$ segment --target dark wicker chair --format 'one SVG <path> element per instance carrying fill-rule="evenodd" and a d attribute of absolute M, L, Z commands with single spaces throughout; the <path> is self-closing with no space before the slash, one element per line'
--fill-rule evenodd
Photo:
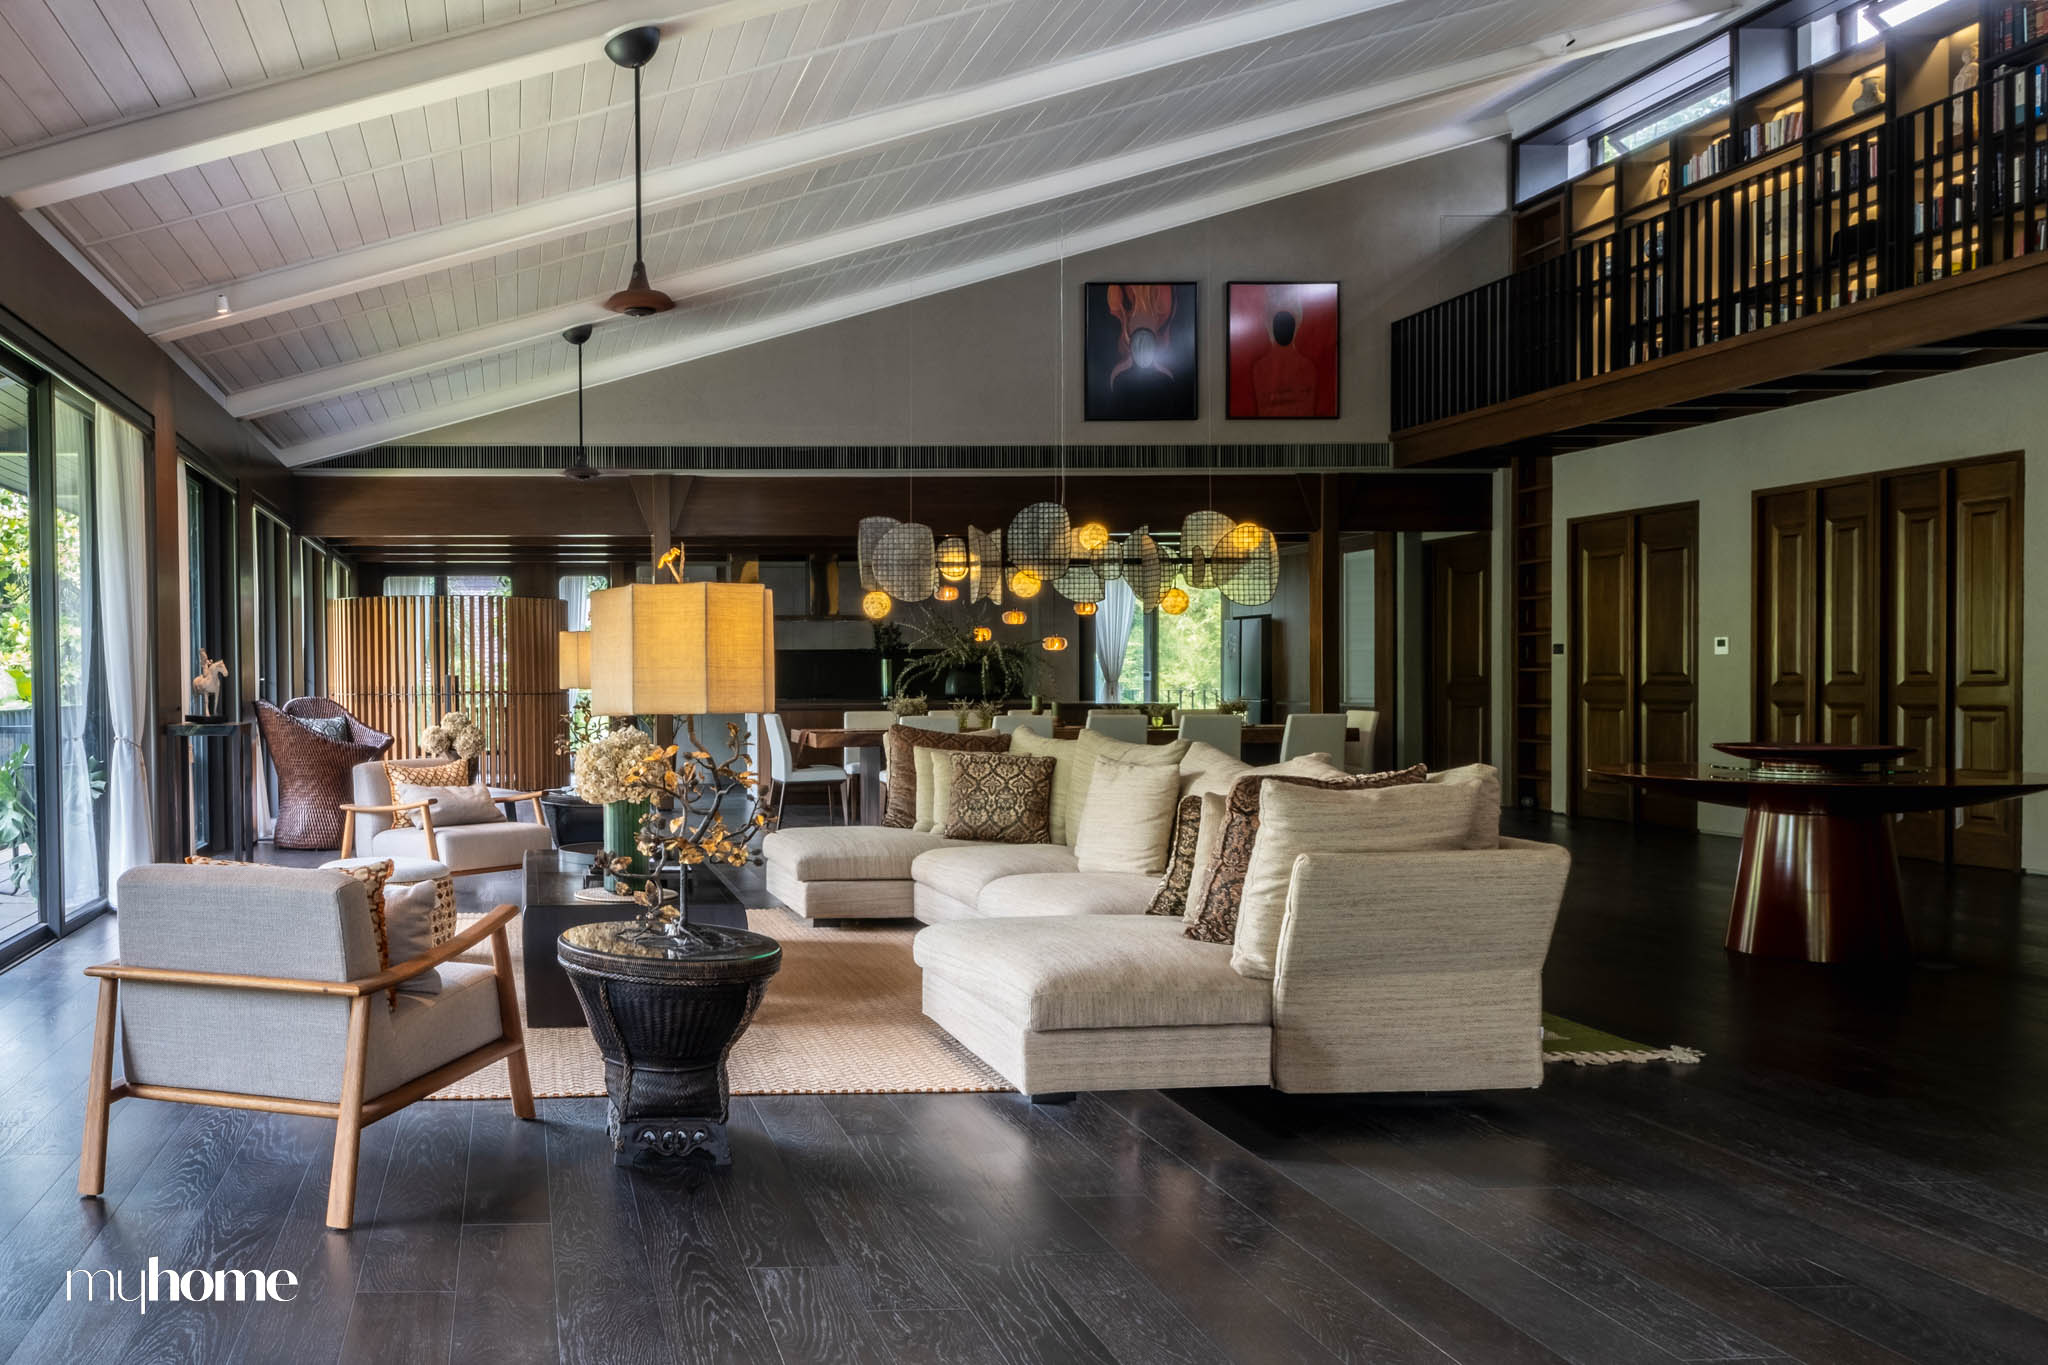
<path fill-rule="evenodd" d="M 334 701 L 325 698 L 307 697 L 292 699 L 281 708 L 259 699 L 256 705 L 264 746 L 277 775 L 278 795 L 274 841 L 276 848 L 331 850 L 340 845 L 343 818 L 340 806 L 353 800 L 351 771 L 357 764 L 380 757 L 392 749 L 393 737 L 364 725 Z M 300 723 L 300 719 L 340 717 L 349 722 L 350 742 L 333 741 Z"/>

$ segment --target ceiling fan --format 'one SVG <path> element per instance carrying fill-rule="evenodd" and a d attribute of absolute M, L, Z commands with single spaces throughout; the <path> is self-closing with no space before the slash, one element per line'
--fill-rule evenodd
<path fill-rule="evenodd" d="M 633 71 L 634 93 L 634 122 L 635 258 L 628 285 L 605 300 L 604 307 L 610 311 L 638 318 L 673 309 L 674 301 L 669 295 L 650 286 L 644 261 L 642 190 L 642 150 L 641 70 L 658 50 L 661 35 L 658 26 L 641 26 L 624 30 L 610 37 L 605 47 L 606 54 L 616 65 Z"/>
<path fill-rule="evenodd" d="M 603 471 L 590 466 L 585 442 L 584 413 L 583 347 L 593 334 L 593 325 L 579 324 L 562 332 L 563 339 L 576 348 L 577 372 L 577 448 L 568 465 L 560 471 L 563 476 L 580 482 L 602 477 Z"/>

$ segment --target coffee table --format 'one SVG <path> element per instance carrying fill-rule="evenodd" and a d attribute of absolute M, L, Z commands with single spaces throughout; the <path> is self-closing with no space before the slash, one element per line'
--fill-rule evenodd
<path fill-rule="evenodd" d="M 521 926 L 526 1022 L 532 1028 L 583 1027 L 586 1021 L 583 1009 L 557 961 L 556 944 L 562 932 L 575 926 L 630 918 L 638 909 L 628 901 L 580 901 L 575 894 L 584 886 L 584 868 L 564 865 L 557 850 L 533 850 L 524 855 Z M 745 908 L 712 870 L 694 868 L 688 880 L 688 902 L 693 923 L 746 929 Z"/>

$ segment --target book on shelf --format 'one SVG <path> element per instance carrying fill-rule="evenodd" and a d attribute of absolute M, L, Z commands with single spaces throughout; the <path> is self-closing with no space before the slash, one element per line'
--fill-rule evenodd
<path fill-rule="evenodd" d="M 2048 33 L 2048 0 L 2023 0 L 2023 3 L 2009 4 L 2003 7 L 1993 25 L 1993 52 L 2004 52 L 2026 45 Z"/>
<path fill-rule="evenodd" d="M 1805 112 L 1801 109 L 1786 112 L 1769 121 L 1753 124 L 1744 131 L 1745 157 L 1753 159 L 1776 151 L 1800 139 L 1804 134 Z"/>
<path fill-rule="evenodd" d="M 1682 188 L 1715 175 L 1729 168 L 1732 138 L 1723 136 L 1685 161 L 1679 168 L 1678 183 Z"/>

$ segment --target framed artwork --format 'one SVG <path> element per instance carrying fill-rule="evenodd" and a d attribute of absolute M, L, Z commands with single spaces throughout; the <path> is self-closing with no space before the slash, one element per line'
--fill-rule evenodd
<path fill-rule="evenodd" d="M 1196 287 L 1193 283 L 1090 283 L 1084 286 L 1084 418 L 1093 421 L 1194 420 L 1198 405 Z"/>
<path fill-rule="evenodd" d="M 1334 283 L 1231 282 L 1227 287 L 1228 365 L 1226 413 L 1232 419 L 1334 418 L 1338 416 L 1338 285 Z"/>

